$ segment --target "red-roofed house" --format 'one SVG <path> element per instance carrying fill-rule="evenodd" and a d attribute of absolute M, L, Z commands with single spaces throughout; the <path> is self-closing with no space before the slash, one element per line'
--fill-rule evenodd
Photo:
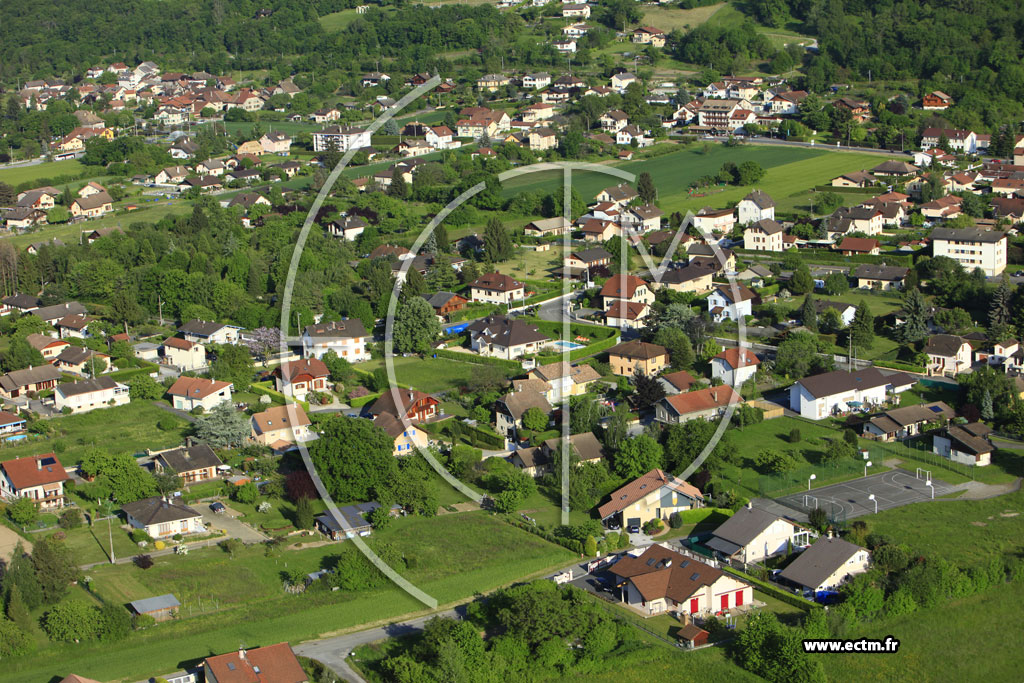
<path fill-rule="evenodd" d="M 474 302 L 501 304 L 510 304 L 515 301 L 525 298 L 525 285 L 506 275 L 496 272 L 483 275 L 470 285 L 471 299 Z"/>
<path fill-rule="evenodd" d="M 605 321 L 607 325 L 623 329 L 638 329 L 644 327 L 651 308 L 645 303 L 614 299 L 605 312 Z"/>
<path fill-rule="evenodd" d="M 163 341 L 162 348 L 164 362 L 178 368 L 180 372 L 185 372 L 203 369 L 207 366 L 205 348 L 202 344 L 177 337 L 171 337 Z"/>
<path fill-rule="evenodd" d="M 21 497 L 32 499 L 38 507 L 44 509 L 62 507 L 65 501 L 64 490 L 64 482 L 70 479 L 54 453 L 18 458 L 4 462 L 0 466 L 3 475 L 0 479 L 0 494 L 9 499 Z"/>
<path fill-rule="evenodd" d="M 236 652 L 205 658 L 203 662 L 203 671 L 206 683 L 308 683 L 308 678 L 288 643 L 284 642 L 269 646 L 248 650 L 240 649 Z"/>
<path fill-rule="evenodd" d="M 648 284 L 640 278 L 632 275 L 616 275 L 608 279 L 600 291 L 601 296 L 606 310 L 610 308 L 615 301 L 623 301 L 651 305 L 654 301 L 654 295 Z"/>
<path fill-rule="evenodd" d="M 171 387 L 167 392 L 171 397 L 174 408 L 189 411 L 199 407 L 208 412 L 222 402 L 230 402 L 233 388 L 232 383 L 199 378 L 181 376 Z"/>
<path fill-rule="evenodd" d="M 656 420 L 671 424 L 678 424 L 695 419 L 712 420 L 724 414 L 728 405 L 742 403 L 743 399 L 732 387 L 723 385 L 715 387 L 709 387 L 695 391 L 668 396 L 660 400 L 656 405 Z"/>
<path fill-rule="evenodd" d="M 844 256 L 863 255 L 878 255 L 880 250 L 880 244 L 878 240 L 867 238 L 845 237 L 839 245 L 838 249 Z"/>
<path fill-rule="evenodd" d="M 324 362 L 316 358 L 308 358 L 299 360 L 283 362 L 274 372 L 275 384 L 277 390 L 300 401 L 304 400 L 307 394 L 314 391 L 323 392 L 328 389 L 329 370 Z"/>
<path fill-rule="evenodd" d="M 721 379 L 724 384 L 730 386 L 740 386 L 755 375 L 760 361 L 751 350 L 732 347 L 725 350 L 713 357 L 711 361 L 712 377 Z"/>

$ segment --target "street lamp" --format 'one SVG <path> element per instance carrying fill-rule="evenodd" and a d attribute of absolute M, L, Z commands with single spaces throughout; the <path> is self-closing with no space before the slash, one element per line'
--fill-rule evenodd
<path fill-rule="evenodd" d="M 934 487 L 932 482 L 930 479 L 925 481 L 926 485 L 930 488 L 931 492 L 931 499 L 934 499 Z"/>
<path fill-rule="evenodd" d="M 811 490 L 811 482 L 816 479 L 816 474 L 812 473 L 809 478 L 808 481 L 808 490 Z"/>
<path fill-rule="evenodd" d="M 874 494 L 870 494 L 869 496 L 869 500 L 873 502 L 874 502 L 875 512 L 876 515 L 878 511 L 878 505 L 877 500 Z"/>
<path fill-rule="evenodd" d="M 871 466 L 872 466 L 872 462 L 869 460 L 865 462 L 864 471 L 864 475 L 866 478 L 867 474 L 867 468 Z"/>

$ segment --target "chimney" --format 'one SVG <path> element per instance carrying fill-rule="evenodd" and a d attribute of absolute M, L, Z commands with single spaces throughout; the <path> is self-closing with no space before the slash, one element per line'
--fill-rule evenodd
<path fill-rule="evenodd" d="M 192 447 L 193 443 L 193 440 L 191 436 L 186 436 L 185 441 L 185 447 L 188 448 Z"/>
<path fill-rule="evenodd" d="M 239 659 L 241 660 L 245 660 L 246 656 L 246 652 L 243 648 L 239 648 L 238 653 Z"/>
<path fill-rule="evenodd" d="M 752 504 L 749 500 L 746 505 L 746 507 L 748 510 L 752 510 Z"/>
<path fill-rule="evenodd" d="M 828 539 L 832 539 L 833 537 L 833 531 L 830 527 L 827 532 L 827 537 Z"/>
<path fill-rule="evenodd" d="M 41 457 L 36 457 L 37 470 L 42 470 L 42 462 Z"/>

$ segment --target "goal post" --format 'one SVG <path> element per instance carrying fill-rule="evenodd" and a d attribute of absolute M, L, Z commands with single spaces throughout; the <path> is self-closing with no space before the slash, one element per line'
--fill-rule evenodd
<path fill-rule="evenodd" d="M 920 467 L 918 467 L 916 471 L 916 479 L 920 480 L 931 481 L 932 479 L 932 475 L 931 471 Z"/>

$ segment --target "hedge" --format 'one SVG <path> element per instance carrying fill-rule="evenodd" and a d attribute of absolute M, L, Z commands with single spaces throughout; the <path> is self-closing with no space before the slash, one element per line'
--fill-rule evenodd
<path fill-rule="evenodd" d="M 833 192 L 841 194 L 866 194 L 875 195 L 879 194 L 881 187 L 862 188 L 826 186 L 817 186 L 813 189 L 818 192 Z"/>
<path fill-rule="evenodd" d="M 505 445 L 504 438 L 494 432 L 484 430 L 480 428 L 465 423 L 461 423 L 461 431 L 462 435 L 467 441 L 471 441 L 471 435 L 476 435 L 476 443 L 486 445 L 498 450 L 503 449 Z"/>
<path fill-rule="evenodd" d="M 707 521 L 713 517 L 718 517 L 722 519 L 714 519 L 709 521 L 721 521 L 723 522 L 734 514 L 731 509 L 723 508 L 706 507 L 704 508 L 690 509 L 682 512 L 681 516 L 684 524 L 697 524 Z"/>
<path fill-rule="evenodd" d="M 541 529 L 536 526 L 507 515 L 503 517 L 505 521 L 511 525 L 538 536 L 549 542 L 559 545 L 575 553 L 583 553 L 583 543 L 575 539 L 560 537 L 548 531 Z"/>
<path fill-rule="evenodd" d="M 607 339 L 590 344 L 582 348 L 571 350 L 569 355 L 570 361 L 575 361 L 605 351 L 618 344 L 618 335 L 613 335 Z M 562 360 L 562 353 L 537 356 L 536 360 L 538 364 L 545 364 L 554 362 L 558 362 Z"/>
<path fill-rule="evenodd" d="M 350 407 L 355 408 L 361 407 L 375 400 L 381 396 L 383 392 L 377 392 L 354 398 L 348 401 Z"/>
<path fill-rule="evenodd" d="M 926 367 L 898 361 L 876 360 L 872 362 L 875 366 L 920 374 L 924 374 L 926 371 Z"/>
<path fill-rule="evenodd" d="M 794 253 L 803 260 L 817 264 L 882 264 L 909 267 L 913 267 L 913 259 L 911 255 L 891 254 L 844 256 L 831 250 L 812 248 L 803 248 Z M 766 253 L 735 247 L 734 251 L 740 254 L 753 255 Z"/>
<path fill-rule="evenodd" d="M 763 287 L 756 290 L 760 296 L 765 297 L 775 295 L 779 292 L 781 288 L 781 284 L 773 284 L 768 286 Z"/>
<path fill-rule="evenodd" d="M 309 404 L 305 401 L 299 401 L 293 398 L 289 398 L 277 391 L 253 382 L 250 386 L 250 392 L 257 394 L 270 396 L 273 401 L 283 404 L 293 401 L 297 403 L 307 412 L 309 411 Z"/>
<path fill-rule="evenodd" d="M 122 381 L 141 374 L 148 374 L 160 370 L 158 365 L 146 362 L 143 366 L 127 368 L 109 373 L 107 376 L 116 381 Z"/>
<path fill-rule="evenodd" d="M 521 372 L 523 368 L 520 362 L 505 359 L 481 356 L 474 353 L 458 352 L 445 349 L 437 349 L 432 353 L 437 357 L 477 364 L 498 366 L 510 371 Z"/>
<path fill-rule="evenodd" d="M 760 580 L 730 566 L 724 564 L 720 567 L 725 571 L 736 576 L 778 599 L 789 604 L 809 612 L 812 609 L 821 607 L 819 604 L 805 599 L 797 595 L 781 589 L 769 583 Z"/>

